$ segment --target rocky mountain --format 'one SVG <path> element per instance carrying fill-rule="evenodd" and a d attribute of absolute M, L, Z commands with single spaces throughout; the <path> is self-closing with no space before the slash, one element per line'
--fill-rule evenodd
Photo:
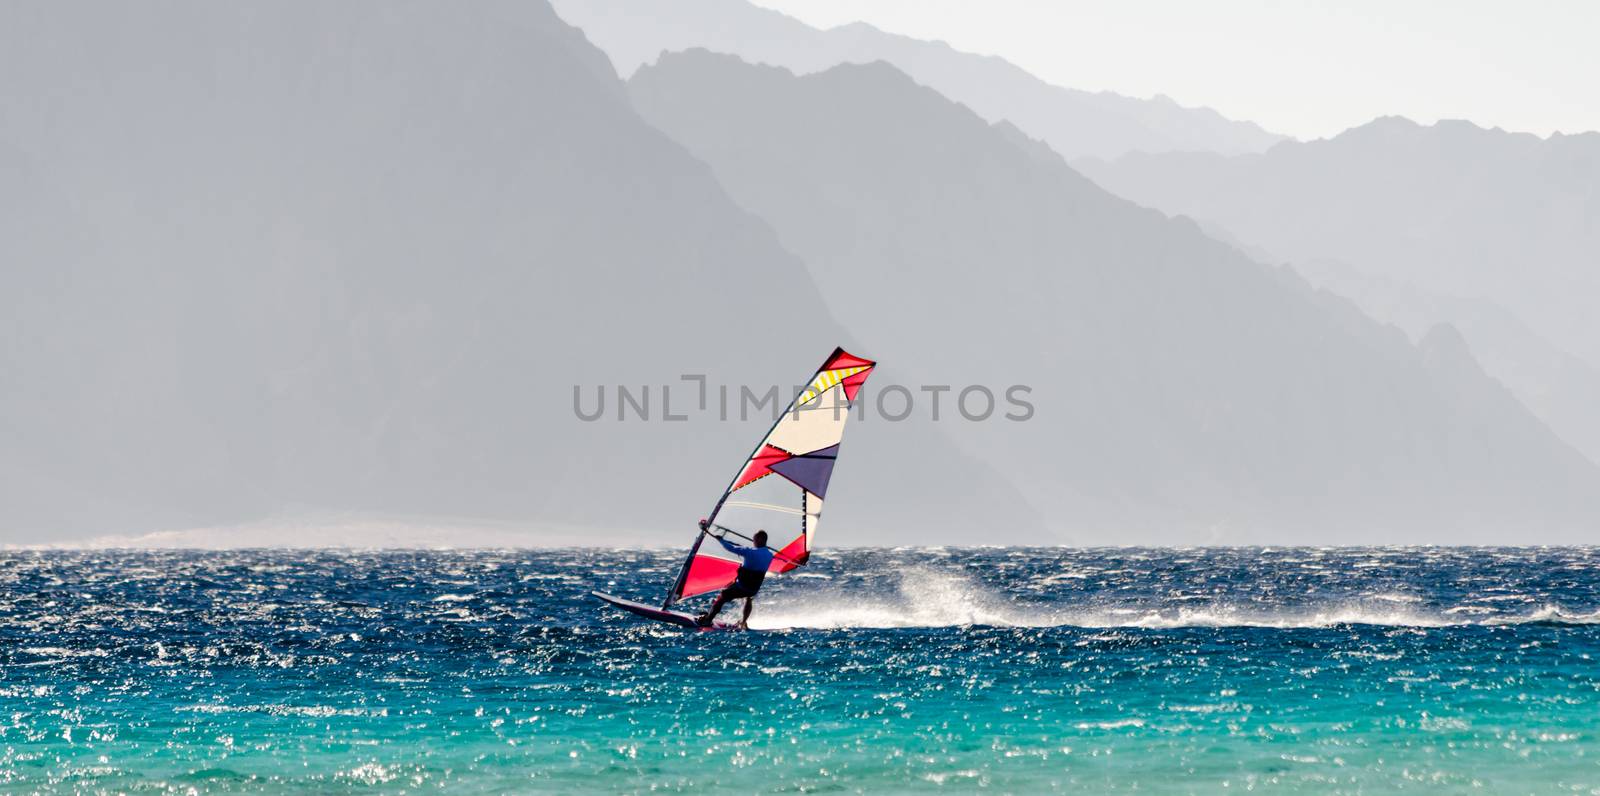
<path fill-rule="evenodd" d="M 1537 333 L 1511 311 L 1491 299 L 1454 297 L 1424 290 L 1411 283 L 1361 271 L 1345 263 L 1321 259 L 1296 261 L 1293 267 L 1313 283 L 1352 299 L 1375 319 L 1398 326 L 1416 341 L 1442 323 L 1458 329 L 1487 373 L 1511 389 L 1518 399 L 1562 438 L 1593 461 L 1600 462 L 1600 391 L 1600 369 L 1572 354 Z"/>
<path fill-rule="evenodd" d="M 840 64 L 884 61 L 992 121 L 1007 120 L 1068 157 L 1092 156 L 1112 157 L 1129 152 L 1199 151 L 1232 154 L 1262 151 L 1283 138 L 1252 123 L 1228 119 L 1209 108 L 1183 107 L 1164 95 L 1144 100 L 1108 92 L 1090 92 L 1049 84 L 1004 59 L 958 51 L 943 42 L 920 40 L 883 31 L 861 22 L 821 31 L 773 10 L 761 8 L 743 0 L 679 0 L 667 3 L 644 0 L 556 0 L 557 11 L 608 53 L 620 73 L 626 76 L 666 52 L 698 48 L 737 55 L 749 62 L 781 66 L 804 75 Z"/>
<path fill-rule="evenodd" d="M 316 512 L 436 518 L 439 528 L 490 519 L 520 524 L 532 544 L 548 537 L 683 542 L 770 418 L 664 420 L 663 387 L 695 373 L 716 384 L 791 387 L 839 342 L 878 354 L 829 314 L 801 261 L 782 249 L 769 227 L 733 204 L 704 164 L 639 118 L 605 56 L 541 2 L 483 2 L 466 12 L 426 2 L 224 4 L 179 0 L 152 5 L 64 2 L 12 8 L 0 30 L 0 512 L 0 543 L 239 523 Z M 904 423 L 856 430 L 839 471 L 830 544 L 964 538 L 975 523 L 991 520 L 1035 530 L 1024 502 L 998 475 L 952 447 L 937 428 Z M 649 421 L 617 420 L 617 386 L 653 390 Z M 573 390 L 610 390 L 605 419 L 579 420 Z M 902 365 L 884 356 L 883 382 L 912 379 Z M 693 390 L 681 390 L 671 411 L 692 407 Z M 239 544 L 274 544 L 270 533 Z"/>
<path fill-rule="evenodd" d="M 1128 199 L 1222 229 L 1275 262 L 1289 262 L 1323 285 L 1367 297 L 1362 306 L 1414 329 L 1443 321 L 1459 325 L 1492 374 L 1506 382 L 1556 430 L 1600 461 L 1600 426 L 1592 407 L 1597 397 L 1590 372 L 1600 372 L 1600 321 L 1591 308 L 1600 291 L 1600 134 L 1532 136 L 1448 121 L 1429 126 L 1390 116 L 1324 141 L 1284 143 L 1263 154 L 1234 157 L 1203 155 L 1130 155 L 1109 162 L 1086 160 L 1074 163 L 1103 186 Z M 1403 315 L 1427 314 L 1423 324 L 1393 314 L 1406 305 Z"/>
<path fill-rule="evenodd" d="M 646 118 L 708 162 L 738 203 L 772 223 L 785 247 L 807 263 L 833 312 L 892 359 L 948 384 L 1029 384 L 1039 411 L 1027 422 L 950 427 L 1039 501 L 1055 525 L 1123 542 L 1469 542 L 1496 539 L 1496 529 L 1525 528 L 1542 541 L 1575 540 L 1595 522 L 1600 471 L 1553 435 L 1478 366 L 1457 332 L 1444 326 L 1414 346 L 1399 330 L 1374 323 L 1346 300 L 1314 289 L 1291 270 L 1262 266 L 1194 225 L 1115 198 L 1008 124 L 994 125 L 885 63 L 840 66 L 809 76 L 703 51 L 689 51 L 640 69 L 628 83 L 636 106 Z"/>

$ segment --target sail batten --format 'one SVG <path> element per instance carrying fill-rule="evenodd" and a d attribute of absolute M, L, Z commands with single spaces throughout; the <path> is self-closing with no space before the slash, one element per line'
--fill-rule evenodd
<path fill-rule="evenodd" d="M 876 364 L 837 348 L 806 383 L 745 460 L 718 499 L 707 521 L 731 528 L 748 537 L 760 529 L 768 532 L 768 547 L 777 552 L 769 572 L 784 572 L 806 563 L 853 400 Z M 679 600 L 719 590 L 734 580 L 740 559 L 714 542 L 706 543 L 703 533 L 694 543 L 667 596 L 663 608 Z"/>
<path fill-rule="evenodd" d="M 770 511 L 797 516 L 804 515 L 803 509 L 768 503 L 761 503 L 746 501 L 728 501 L 725 505 L 732 507 L 740 507 L 757 508 Z"/>

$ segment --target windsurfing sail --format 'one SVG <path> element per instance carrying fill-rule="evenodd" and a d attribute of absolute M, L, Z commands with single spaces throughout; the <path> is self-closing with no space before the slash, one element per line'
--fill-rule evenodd
<path fill-rule="evenodd" d="M 768 532 L 768 547 L 776 551 L 769 572 L 784 572 L 806 564 L 852 403 L 876 364 L 836 348 L 801 390 L 740 467 L 706 519 L 717 528 L 734 532 L 745 545 L 758 529 Z M 734 581 L 741 560 L 701 532 L 663 603 L 664 610 L 676 601 L 722 589 Z"/>

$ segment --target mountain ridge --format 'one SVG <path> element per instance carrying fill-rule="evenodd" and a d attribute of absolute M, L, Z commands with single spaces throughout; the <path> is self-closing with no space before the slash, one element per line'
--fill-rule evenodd
<path fill-rule="evenodd" d="M 926 41 L 883 31 L 863 21 L 818 30 L 780 12 L 737 0 L 689 0 L 667 4 L 632 0 L 557 0 L 557 11 L 577 26 L 610 55 L 620 75 L 630 76 L 639 65 L 653 62 L 661 52 L 700 48 L 737 55 L 748 61 L 783 66 L 799 73 L 813 73 L 841 63 L 886 61 L 953 100 L 965 104 L 990 121 L 1008 119 L 1068 157 L 1117 155 L 1130 150 L 1151 151 L 1192 150 L 1235 152 L 1257 152 L 1284 138 L 1250 122 L 1232 120 L 1207 107 L 1185 107 L 1163 95 L 1146 100 L 1105 91 L 1089 92 L 1048 83 L 999 56 L 964 53 L 941 41 Z"/>
<path fill-rule="evenodd" d="M 1119 526 L 1119 538 L 1154 543 L 1250 543 L 1272 538 L 1266 528 L 1293 529 L 1319 541 L 1471 539 L 1516 516 L 1511 504 L 1557 523 L 1569 533 L 1593 520 L 1598 470 L 1472 373 L 1477 361 L 1449 355 L 1438 338 L 1420 350 L 1398 329 L 1374 323 L 1347 301 L 1318 291 L 1291 270 L 1264 266 L 1203 234 L 1199 226 L 1108 194 L 1045 147 L 1026 144 L 1010 126 L 985 121 L 887 64 L 843 65 L 806 76 L 701 50 L 669 54 L 628 81 L 642 115 L 705 159 L 738 202 L 773 224 L 785 246 L 808 263 L 831 306 L 895 356 L 924 370 L 978 384 L 1011 372 L 1052 399 L 1022 434 L 963 435 L 963 445 L 1007 466 L 1028 493 L 1053 495 L 1055 523 Z M 1500 441 L 1542 476 L 1533 478 L 1463 443 L 1469 422 L 1487 439 Z M 1027 340 L 1032 358 L 1007 354 L 1010 340 Z"/>
<path fill-rule="evenodd" d="M 258 8 L 179 1 L 151 9 L 70 2 L 19 10 L 0 38 L 0 151 L 0 171 L 34 176 L 0 186 L 8 234 L 0 244 L 0 418 L 0 539 L 10 542 L 236 524 L 287 513 L 362 512 L 512 521 L 527 531 L 583 525 L 596 539 L 655 527 L 665 544 L 685 542 L 764 422 L 722 422 L 709 412 L 678 423 L 661 419 L 661 389 L 689 373 L 737 384 L 789 384 L 836 345 L 860 343 L 828 312 L 804 268 L 764 223 L 729 200 L 706 165 L 638 117 L 606 57 L 544 4 L 502 1 L 459 14 L 427 2 L 286 2 Z M 853 436 L 831 504 L 832 532 L 878 541 L 954 540 L 988 516 L 1034 534 L 1025 500 L 930 427 L 906 422 Z M 624 385 L 654 390 L 652 421 L 579 420 L 572 391 Z M 890 469 L 909 437 L 929 455 Z M 887 362 L 879 378 L 912 380 L 899 363 Z M 763 337 L 728 333 L 730 327 L 785 329 Z"/>
<path fill-rule="evenodd" d="M 1600 288 L 1595 252 L 1600 250 L 1600 133 L 1536 135 L 1503 131 L 1453 119 L 1426 126 L 1402 117 L 1384 117 L 1326 140 L 1283 143 L 1262 154 L 1241 156 L 1131 154 L 1114 160 L 1080 159 L 1073 164 L 1114 193 L 1165 212 L 1193 217 L 1244 243 L 1261 257 L 1315 274 L 1328 285 L 1362 294 L 1369 310 L 1380 317 L 1402 315 L 1415 335 L 1429 322 L 1452 321 L 1467 331 L 1475 348 L 1496 353 L 1487 363 L 1559 432 L 1594 458 L 1600 458 L 1600 425 L 1582 407 L 1600 398 L 1587 372 L 1600 372 L 1600 325 L 1589 304 Z M 1514 324 L 1492 323 L 1468 304 L 1495 305 L 1515 319 Z M 1566 365 L 1549 360 L 1571 356 Z"/>

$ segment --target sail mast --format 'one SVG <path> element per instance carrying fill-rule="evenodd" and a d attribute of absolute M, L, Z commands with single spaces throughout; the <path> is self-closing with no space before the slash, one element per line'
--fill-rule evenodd
<path fill-rule="evenodd" d="M 770 548 L 778 554 L 770 571 L 781 572 L 804 564 L 809 550 L 810 538 L 833 468 L 851 404 L 876 363 L 853 356 L 837 347 L 763 435 L 719 497 L 705 523 L 708 529 L 727 506 L 738 506 L 743 511 L 766 511 L 800 516 L 799 530 L 782 536 Z M 738 565 L 737 559 L 716 548 L 702 554 L 706 530 L 702 529 L 677 573 L 663 601 L 663 610 L 686 596 L 703 594 L 732 582 Z M 763 490 L 780 489 L 776 502 L 728 501 L 733 492 L 748 488 Z M 801 411 L 826 396 L 834 397 L 832 417 L 823 413 Z M 782 505 L 792 500 L 798 508 Z"/>
<path fill-rule="evenodd" d="M 671 586 L 662 605 L 663 609 L 670 608 L 682 586 L 689 567 L 700 547 L 707 531 L 701 529 Z M 809 381 L 807 387 L 803 387 L 798 390 L 788 406 L 777 416 L 768 430 L 760 439 L 744 461 L 748 462 L 759 454 L 767 440 L 785 416 L 794 410 L 796 403 L 809 387 Z M 735 489 L 740 476 L 744 471 L 744 465 L 740 466 L 706 518 L 708 528 L 714 522 L 728 498 Z M 844 350 L 837 346 L 832 356 L 826 361 L 830 361 Z M 816 372 L 811 379 L 815 380 Z"/>

